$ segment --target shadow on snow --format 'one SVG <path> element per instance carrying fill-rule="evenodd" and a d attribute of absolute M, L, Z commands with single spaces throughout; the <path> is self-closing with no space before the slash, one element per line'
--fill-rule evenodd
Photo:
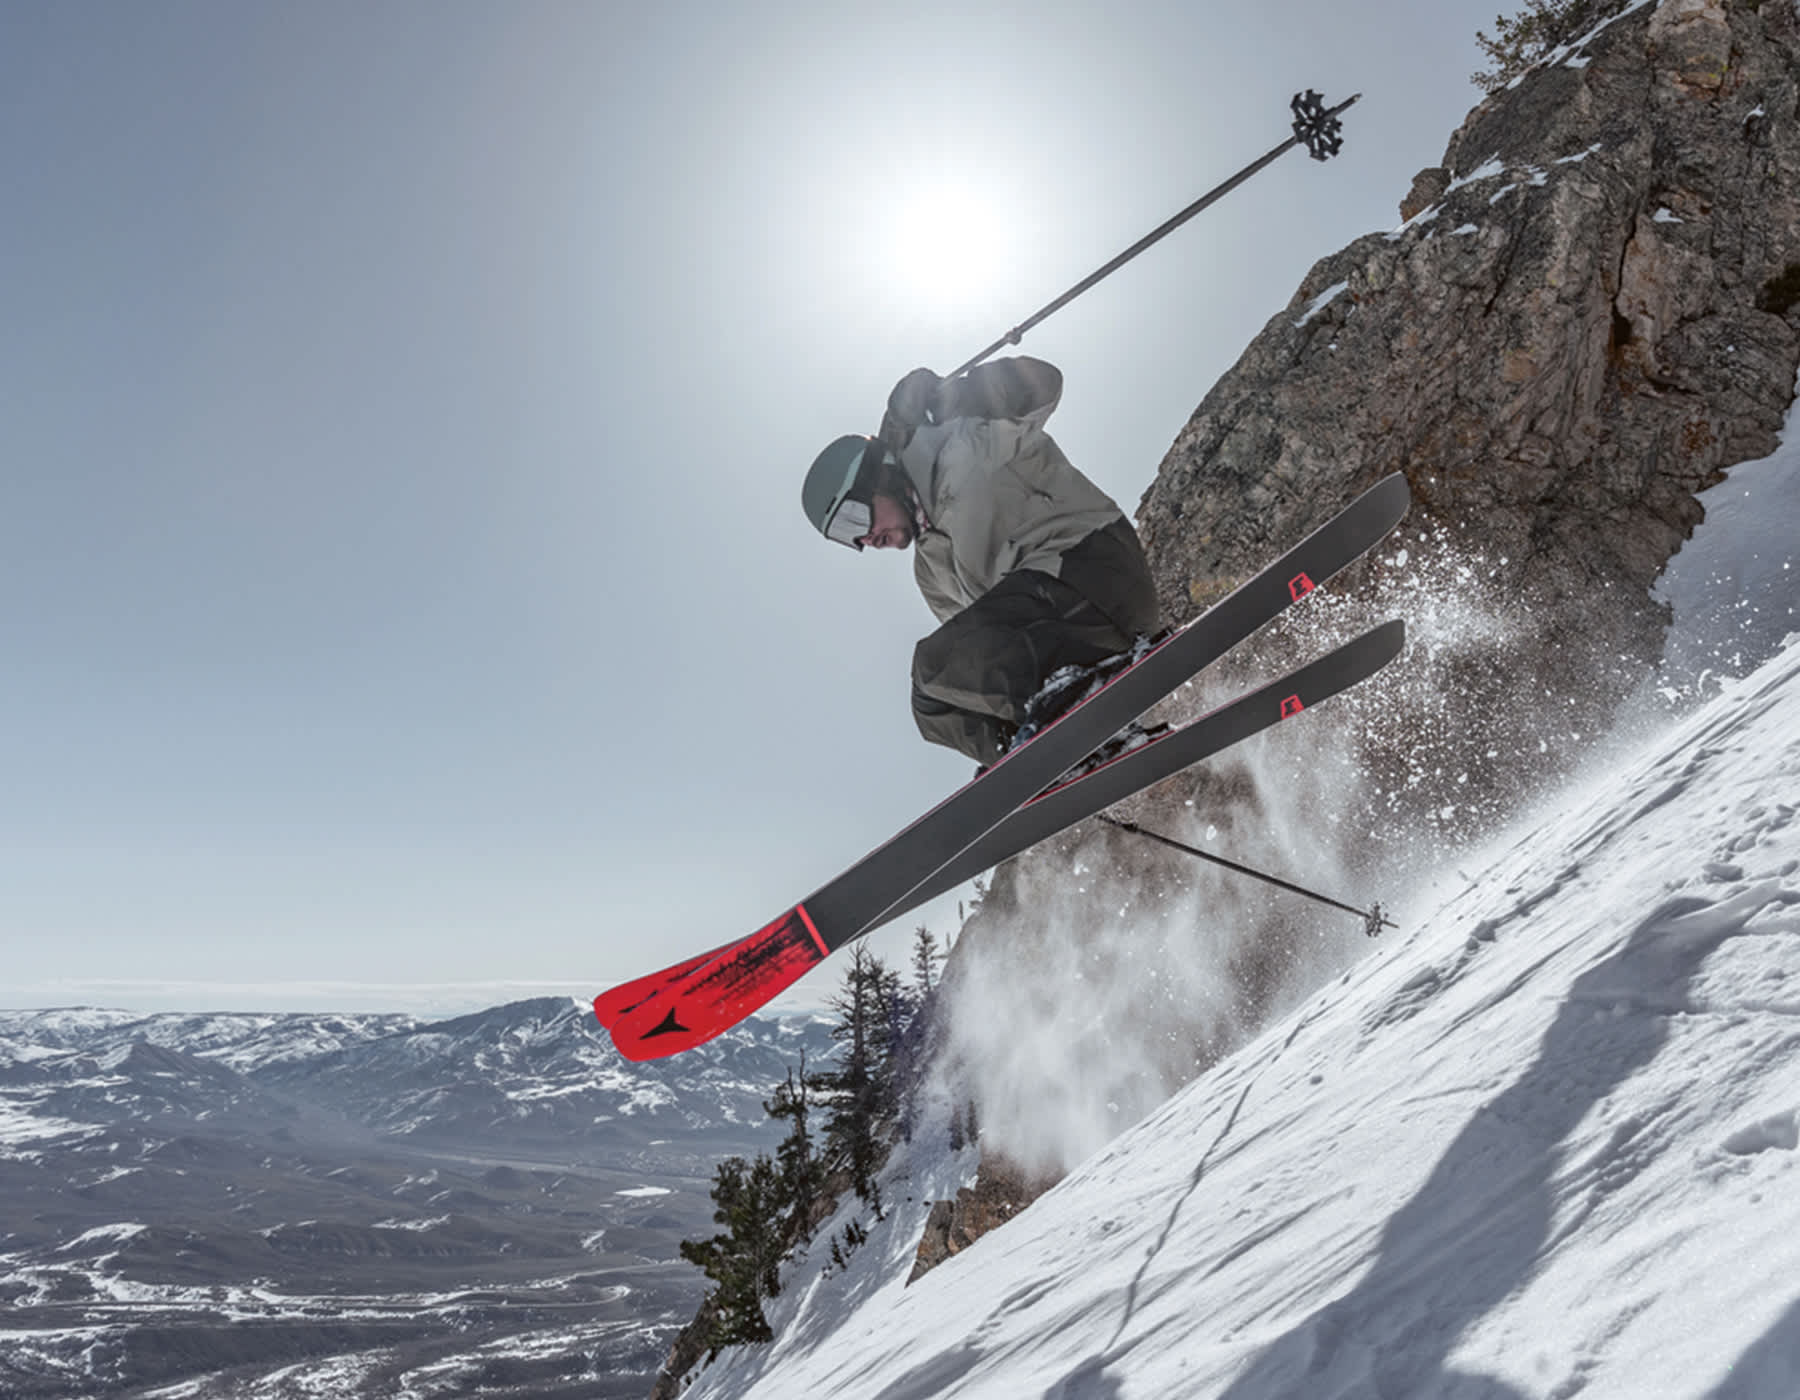
<path fill-rule="evenodd" d="M 1653 1061 L 1668 1038 L 1668 1016 L 1710 952 L 1754 912 L 1742 896 L 1721 908 L 1695 896 L 1672 899 L 1653 911 L 1612 954 L 1576 979 L 1530 1068 L 1508 1089 L 1483 1106 L 1457 1136 L 1420 1190 L 1389 1219 L 1360 1281 L 1345 1295 L 1315 1312 L 1255 1357 L 1220 1400 L 1277 1400 L 1281 1397 L 1430 1396 L 1437 1400 L 1516 1400 L 1520 1393 L 1499 1379 L 1458 1372 L 1447 1363 L 1450 1352 L 1492 1310 L 1529 1283 L 1552 1240 L 1552 1220 L 1562 1199 L 1554 1182 L 1562 1143 L 1593 1108 Z M 1582 1218 L 1653 1159 L 1653 1153 L 1632 1147 L 1648 1125 L 1628 1120 L 1616 1130 L 1604 1163 L 1580 1191 Z M 1799 1303 L 1740 1364 L 1742 1376 L 1790 1375 L 1800 1343 Z M 1044 1400 L 1111 1395 L 1105 1371 L 1133 1347 L 1121 1327 L 1110 1346 L 1049 1389 Z M 1735 1380 L 1711 1400 L 1742 1400 L 1765 1392 L 1751 1379 Z"/>

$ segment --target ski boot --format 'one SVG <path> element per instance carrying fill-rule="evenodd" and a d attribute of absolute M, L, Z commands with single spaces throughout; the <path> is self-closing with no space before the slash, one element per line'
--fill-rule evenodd
<path fill-rule="evenodd" d="M 1168 732 L 1172 726 L 1167 723 L 1144 725 L 1134 721 L 1071 769 L 1056 780 L 1050 787 L 1058 787 L 1084 777 L 1129 752 L 1141 747 Z"/>
<path fill-rule="evenodd" d="M 1092 664 L 1065 666 L 1053 673 L 1025 705 L 1024 715 L 1011 746 L 1022 744 L 1093 694 L 1120 673 L 1136 663 L 1169 633 L 1165 630 L 1153 637 L 1139 637 L 1130 649 Z"/>

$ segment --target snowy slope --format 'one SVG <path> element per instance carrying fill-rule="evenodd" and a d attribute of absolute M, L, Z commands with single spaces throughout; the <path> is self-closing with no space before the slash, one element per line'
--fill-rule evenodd
<path fill-rule="evenodd" d="M 770 1310 L 782 1340 L 762 1352 L 733 1354 L 699 1377 L 693 1397 L 1118 1397 L 1593 1397 L 1792 1397 L 1800 1395 L 1800 741 L 1800 640 L 1756 672 L 1496 845 L 1449 897 L 1404 911 L 1400 935 L 1072 1174 L 1018 1219 L 907 1289 L 897 1263 L 937 1182 L 924 1182 L 842 1279 L 815 1287 L 806 1268 Z"/>

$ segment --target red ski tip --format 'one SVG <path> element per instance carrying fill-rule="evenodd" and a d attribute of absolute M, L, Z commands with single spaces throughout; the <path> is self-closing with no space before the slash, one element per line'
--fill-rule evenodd
<path fill-rule="evenodd" d="M 620 1054 L 628 1060 L 643 1061 L 672 1055 L 709 1041 L 753 1014 L 825 958 L 828 950 L 803 908 L 795 908 L 747 938 L 605 992 L 595 999 L 596 1018 L 608 1029 Z"/>
<path fill-rule="evenodd" d="M 619 985 L 597 996 L 594 1001 L 595 1015 L 601 1025 L 609 1027 L 623 1014 L 648 999 L 703 963 L 733 947 L 735 943 L 727 943 L 668 968 Z"/>

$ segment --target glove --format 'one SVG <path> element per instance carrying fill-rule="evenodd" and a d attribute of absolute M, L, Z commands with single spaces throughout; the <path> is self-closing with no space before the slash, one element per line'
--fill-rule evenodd
<path fill-rule="evenodd" d="M 888 397 L 886 421 L 905 430 L 910 438 L 911 431 L 922 425 L 938 421 L 938 392 L 942 381 L 937 374 L 927 368 L 919 368 L 904 376 L 895 386 Z"/>

